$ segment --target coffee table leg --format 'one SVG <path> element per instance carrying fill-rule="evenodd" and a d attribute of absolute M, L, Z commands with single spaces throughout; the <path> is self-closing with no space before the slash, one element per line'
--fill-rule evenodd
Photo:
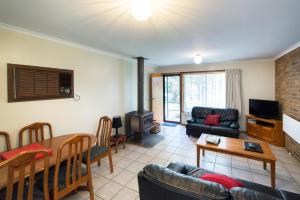
<path fill-rule="evenodd" d="M 200 165 L 200 147 L 197 146 L 197 159 L 196 157 L 197 161 L 197 167 L 201 166 Z"/>
<path fill-rule="evenodd" d="M 205 156 L 205 151 L 206 150 L 202 149 L 202 155 Z"/>
<path fill-rule="evenodd" d="M 275 188 L 275 169 L 276 169 L 275 165 L 275 161 L 271 161 L 270 163 L 271 167 L 271 185 L 274 190 Z"/>
<path fill-rule="evenodd" d="M 264 160 L 263 165 L 265 171 L 267 167 L 267 164 Z"/>

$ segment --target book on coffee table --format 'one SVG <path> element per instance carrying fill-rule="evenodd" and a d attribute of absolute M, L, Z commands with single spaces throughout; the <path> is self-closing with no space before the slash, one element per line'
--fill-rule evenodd
<path fill-rule="evenodd" d="M 263 153 L 263 152 L 262 148 L 260 144 L 251 142 L 246 142 L 245 140 L 244 145 L 245 150 L 252 151 L 256 152 Z"/>
<path fill-rule="evenodd" d="M 212 135 L 208 134 L 206 138 L 206 142 L 213 144 L 219 144 L 220 140 L 220 136 Z"/>

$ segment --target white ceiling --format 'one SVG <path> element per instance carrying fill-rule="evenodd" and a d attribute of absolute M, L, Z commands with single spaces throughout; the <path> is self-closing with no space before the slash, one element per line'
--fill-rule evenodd
<path fill-rule="evenodd" d="M 211 63 L 247 59 L 271 58 L 277 55 L 300 40 L 300 0 L 152 0 L 153 11 L 149 21 L 140 22 L 133 19 L 129 11 L 129 0 L 0 0 L 0 22 L 16 26 L 101 50 L 128 57 L 143 56 L 149 58 L 149 63 L 158 66 L 181 64 L 188 64 L 193 62 L 193 55 L 196 51 L 200 51 L 204 58 L 204 63 Z"/>

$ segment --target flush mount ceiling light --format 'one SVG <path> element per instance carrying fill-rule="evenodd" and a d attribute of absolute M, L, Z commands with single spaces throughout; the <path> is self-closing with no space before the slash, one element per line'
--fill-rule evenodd
<path fill-rule="evenodd" d="M 149 2 L 149 0 L 131 0 L 131 14 L 136 20 L 140 21 L 144 21 L 146 20 L 150 17 L 151 13 L 151 6 Z"/>
<path fill-rule="evenodd" d="M 196 55 L 194 57 L 194 62 L 195 64 L 199 64 L 202 63 L 203 59 L 200 53 L 196 53 Z"/>

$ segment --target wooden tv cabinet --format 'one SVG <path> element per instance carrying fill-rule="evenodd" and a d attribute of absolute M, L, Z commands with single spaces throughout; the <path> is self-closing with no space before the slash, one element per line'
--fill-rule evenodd
<path fill-rule="evenodd" d="M 247 134 L 250 136 L 255 138 L 269 143 L 274 145 L 283 147 L 285 142 L 285 138 L 284 133 L 282 129 L 282 122 L 281 120 L 267 119 L 262 118 L 253 116 L 254 115 L 246 115 L 246 120 Z"/>

